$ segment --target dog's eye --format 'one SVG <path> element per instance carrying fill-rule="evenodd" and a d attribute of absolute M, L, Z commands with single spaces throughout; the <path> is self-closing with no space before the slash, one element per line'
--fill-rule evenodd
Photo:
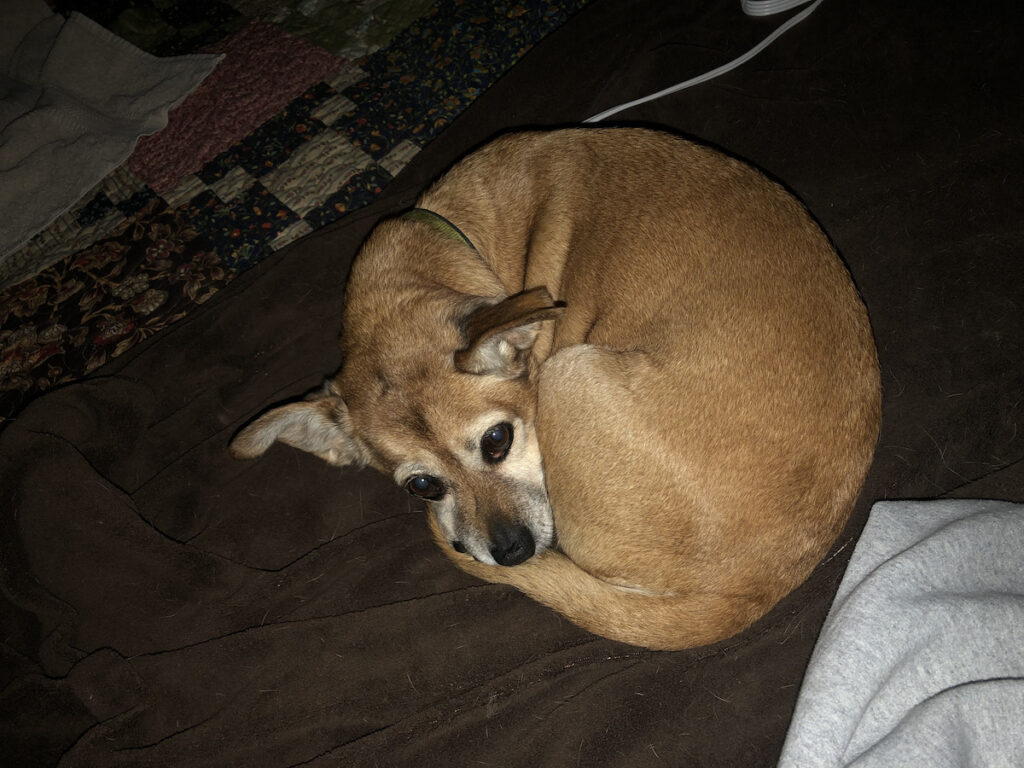
<path fill-rule="evenodd" d="M 513 427 L 508 423 L 500 423 L 489 428 L 482 437 L 480 443 L 483 459 L 489 463 L 497 463 L 505 459 L 513 441 Z"/>
<path fill-rule="evenodd" d="M 442 483 L 437 478 L 427 475 L 416 475 L 407 481 L 405 487 L 409 493 L 420 498 L 431 500 L 437 500 L 441 498 L 445 495 L 445 489 Z"/>

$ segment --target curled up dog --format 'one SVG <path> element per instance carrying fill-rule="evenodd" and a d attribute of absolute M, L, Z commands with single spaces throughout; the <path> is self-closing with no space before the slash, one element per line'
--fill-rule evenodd
<path fill-rule="evenodd" d="M 482 579 L 510 584 L 597 634 L 651 648 L 682 648 L 714 642 L 746 628 L 807 577 L 845 524 L 871 461 L 881 416 L 878 365 L 865 308 L 828 240 L 801 205 L 781 187 L 737 160 L 668 134 L 634 127 L 521 133 L 500 138 L 460 162 L 419 199 L 416 210 L 378 224 L 354 262 L 343 305 L 342 368 L 318 392 L 258 417 L 235 437 L 230 448 L 236 457 L 255 458 L 277 439 L 339 465 L 371 465 L 426 502 L 435 539 L 458 566 Z"/>

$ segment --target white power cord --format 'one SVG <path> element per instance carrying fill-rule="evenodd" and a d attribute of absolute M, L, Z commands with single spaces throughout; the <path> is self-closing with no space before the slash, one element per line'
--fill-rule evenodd
<path fill-rule="evenodd" d="M 823 0 L 815 0 L 810 6 L 788 20 L 757 45 L 739 57 L 713 70 L 646 96 L 611 108 L 585 119 L 584 123 L 599 122 L 626 109 L 643 104 L 711 80 L 742 65 L 760 53 L 784 33 L 804 20 L 820 5 Z M 743 12 L 751 16 L 766 16 L 780 13 L 810 2 L 810 0 L 740 0 Z"/>
<path fill-rule="evenodd" d="M 741 0 L 741 5 L 743 12 L 750 16 L 767 16 L 782 13 L 809 2 L 811 0 Z"/>

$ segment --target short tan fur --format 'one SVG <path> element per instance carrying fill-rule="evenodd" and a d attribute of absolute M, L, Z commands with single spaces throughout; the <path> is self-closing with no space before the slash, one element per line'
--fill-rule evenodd
<path fill-rule="evenodd" d="M 342 367 L 321 391 L 259 417 L 231 443 L 236 457 L 255 457 L 278 439 L 338 464 L 372 465 L 429 502 L 431 527 L 440 546 L 459 567 L 483 579 L 512 585 L 595 633 L 637 645 L 670 650 L 709 643 L 743 630 L 806 578 L 845 524 L 867 471 L 880 425 L 880 387 L 876 355 L 865 307 L 827 238 L 801 205 L 784 189 L 736 159 L 665 133 L 633 127 L 521 133 L 500 138 L 452 167 L 416 204 L 456 225 L 472 245 L 425 221 L 396 218 L 378 224 L 355 261 L 343 301 Z"/>

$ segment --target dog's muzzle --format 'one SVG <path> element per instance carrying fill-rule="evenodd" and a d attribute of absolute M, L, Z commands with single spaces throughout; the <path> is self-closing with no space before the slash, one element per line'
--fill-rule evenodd
<path fill-rule="evenodd" d="M 497 564 L 504 566 L 514 566 L 522 563 L 534 555 L 536 548 L 534 537 L 528 528 L 522 524 L 497 527 L 491 531 L 491 542 L 490 553 Z"/>

